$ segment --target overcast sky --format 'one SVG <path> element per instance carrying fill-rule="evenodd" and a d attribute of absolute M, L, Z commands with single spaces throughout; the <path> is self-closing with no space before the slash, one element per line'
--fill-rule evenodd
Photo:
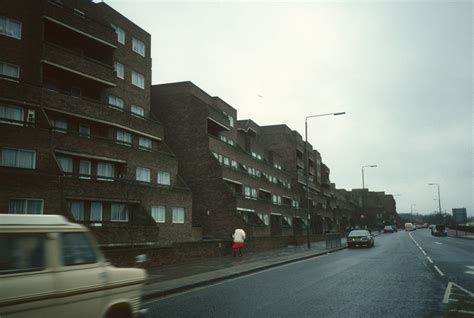
<path fill-rule="evenodd" d="M 212 96 L 218 96 L 238 110 L 238 119 L 253 119 L 258 125 L 286 124 L 304 137 L 304 116 L 329 112 L 346 111 L 347 115 L 309 119 L 308 141 L 322 153 L 323 160 L 331 169 L 331 180 L 340 189 L 362 188 L 361 166 L 375 163 L 379 167 L 365 169 L 365 184 L 370 190 L 396 194 L 398 213 L 414 211 L 425 215 L 438 210 L 437 188 L 427 183 L 440 183 L 442 209 L 450 213 L 452 208 L 466 207 L 470 216 L 474 215 L 473 174 L 473 122 L 472 1 L 390 1 L 250 2 L 168 2 L 136 0 L 106 0 L 106 2 L 152 35 L 153 84 L 190 80 Z"/>

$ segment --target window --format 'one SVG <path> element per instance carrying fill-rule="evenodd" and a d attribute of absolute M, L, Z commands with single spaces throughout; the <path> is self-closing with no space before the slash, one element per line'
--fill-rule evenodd
<path fill-rule="evenodd" d="M 84 232 L 78 232 L 76 233 L 61 233 L 61 241 L 62 261 L 62 265 L 66 266 L 70 266 L 95 263 L 97 262 L 97 257 L 89 239 Z"/>
<path fill-rule="evenodd" d="M 219 160 L 219 155 L 217 153 L 213 152 L 212 151 L 213 156 L 218 160 Z"/>
<path fill-rule="evenodd" d="M 145 110 L 141 107 L 136 105 L 131 105 L 131 111 L 132 115 L 143 118 L 145 114 L 144 111 Z"/>
<path fill-rule="evenodd" d="M 127 132 L 119 130 L 117 131 L 117 135 L 116 137 L 117 143 L 123 144 L 127 146 L 131 146 L 132 140 L 131 134 Z"/>
<path fill-rule="evenodd" d="M 3 75 L 8 77 L 19 78 L 19 74 L 20 70 L 18 65 L 11 64 L 3 62 L 0 62 L 0 75 Z"/>
<path fill-rule="evenodd" d="M 184 208 L 174 207 L 172 209 L 172 223 L 176 223 L 183 224 L 184 222 Z"/>
<path fill-rule="evenodd" d="M 14 149 L 2 148 L 0 154 L 0 166 L 10 167 L 21 168 L 35 169 L 35 165 L 36 153 L 30 150 L 24 150 Z"/>
<path fill-rule="evenodd" d="M 227 137 L 222 135 L 221 134 L 220 139 L 221 141 L 226 142 L 227 142 Z"/>
<path fill-rule="evenodd" d="M 8 213 L 13 214 L 43 214 L 43 200 L 39 199 L 11 199 L 10 201 L 9 199 L 9 204 Z"/>
<path fill-rule="evenodd" d="M 83 221 L 84 219 L 84 203 L 81 201 L 71 201 L 73 202 L 69 202 L 69 206 L 71 214 L 72 214 L 75 221 Z"/>
<path fill-rule="evenodd" d="M 234 146 L 235 144 L 233 140 L 232 139 L 228 139 L 227 142 L 229 145 Z"/>
<path fill-rule="evenodd" d="M 24 272 L 39 271 L 45 269 L 45 241 L 46 239 L 44 234 L 10 234 L 2 233 L 0 236 L 0 260 L 2 260 L 0 264 L 0 275 L 5 274 L 10 274 L 20 272 Z"/>
<path fill-rule="evenodd" d="M 145 55 L 145 44 L 141 41 L 135 38 L 132 38 L 132 50 L 137 53 L 144 57 Z"/>
<path fill-rule="evenodd" d="M 6 36 L 18 39 L 21 39 L 21 34 L 22 26 L 21 22 L 18 21 L 13 19 L 1 16 L 0 17 L 0 34 L 6 35 Z"/>
<path fill-rule="evenodd" d="M 235 160 L 231 160 L 231 167 L 235 169 L 239 168 L 238 167 L 238 165 L 236 161 Z"/>
<path fill-rule="evenodd" d="M 128 209 L 126 204 L 111 204 L 111 221 L 122 222 L 127 222 L 128 220 Z"/>
<path fill-rule="evenodd" d="M 51 120 L 51 124 L 52 126 L 54 131 L 63 132 L 61 133 L 66 133 L 68 128 L 67 122 L 61 120 L 53 119 Z"/>
<path fill-rule="evenodd" d="M 24 117 L 23 108 L 14 106 L 8 106 L 0 105 L 0 122 L 3 122 L 13 124 L 18 124 L 18 122 L 22 122 Z M 2 119 L 7 119 L 3 121 Z"/>
<path fill-rule="evenodd" d="M 257 190 L 255 188 L 251 188 L 251 195 L 252 199 L 256 200 L 257 198 Z"/>
<path fill-rule="evenodd" d="M 135 71 L 132 71 L 132 84 L 140 88 L 144 89 L 145 85 L 145 80 L 143 75 Z"/>
<path fill-rule="evenodd" d="M 91 224 L 89 225 L 98 227 L 102 226 L 102 203 L 98 202 L 92 202 L 91 205 L 90 218 Z"/>
<path fill-rule="evenodd" d="M 113 95 L 109 95 L 109 106 L 114 107 L 112 108 L 117 108 L 121 110 L 123 110 L 124 106 L 124 100 L 118 97 Z"/>
<path fill-rule="evenodd" d="M 121 79 L 124 79 L 124 65 L 118 62 L 115 62 L 115 66 L 116 76 Z"/>
<path fill-rule="evenodd" d="M 250 188 L 251 190 L 251 188 L 247 186 L 244 187 L 244 192 L 245 198 L 250 198 L 251 192 Z"/>
<path fill-rule="evenodd" d="M 68 157 L 58 156 L 57 159 L 58 162 L 62 172 L 63 172 L 66 174 L 72 174 L 73 172 L 73 161 L 71 157 Z"/>
<path fill-rule="evenodd" d="M 261 213 L 257 213 L 257 215 L 261 221 L 262 221 L 265 226 L 268 226 L 270 223 L 270 216 L 267 214 Z"/>
<path fill-rule="evenodd" d="M 228 157 L 224 157 L 223 159 L 223 163 L 225 166 L 229 166 L 230 164 L 229 158 Z"/>
<path fill-rule="evenodd" d="M 89 126 L 84 124 L 80 124 L 79 127 L 79 134 L 80 136 L 89 138 L 90 136 L 90 128 Z"/>
<path fill-rule="evenodd" d="M 170 185 L 170 173 L 168 172 L 159 171 L 157 177 L 157 183 L 161 185 Z"/>
<path fill-rule="evenodd" d="M 289 216 L 284 216 L 284 220 L 285 220 L 291 228 L 292 224 L 293 218 Z"/>
<path fill-rule="evenodd" d="M 137 167 L 136 170 L 136 179 L 137 181 L 146 182 L 150 182 L 150 169 L 141 167 Z"/>
<path fill-rule="evenodd" d="M 91 162 L 86 160 L 80 160 L 80 164 L 79 171 L 80 178 L 86 179 L 90 179 L 91 171 Z"/>
<path fill-rule="evenodd" d="M 115 31 L 117 35 L 117 41 L 122 44 L 125 44 L 125 31 L 119 27 L 114 25 L 111 25 L 111 26 Z"/>
<path fill-rule="evenodd" d="M 153 206 L 151 209 L 151 214 L 156 223 L 165 223 L 165 207 L 163 206 Z"/>
<path fill-rule="evenodd" d="M 152 148 L 152 140 L 148 138 L 140 136 L 139 139 L 139 148 L 147 150 L 151 150 Z"/>
<path fill-rule="evenodd" d="M 110 179 L 114 178 L 114 165 L 110 163 L 99 162 L 97 166 L 97 177 L 100 178 Z"/>

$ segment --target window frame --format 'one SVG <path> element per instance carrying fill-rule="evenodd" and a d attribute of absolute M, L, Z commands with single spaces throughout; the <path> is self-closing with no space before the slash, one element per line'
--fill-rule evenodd
<path fill-rule="evenodd" d="M 132 139 L 132 134 L 124 130 L 117 130 L 116 137 L 116 143 L 130 147 L 132 146 L 133 138 Z M 120 139 L 119 136 L 126 137 L 130 137 L 128 138 L 124 138 L 130 140 L 129 142 Z"/>
<path fill-rule="evenodd" d="M 18 168 L 23 169 L 36 169 L 36 151 L 27 149 L 20 149 L 4 147 L 5 148 L 0 148 L 0 167 Z M 32 167 L 20 167 L 18 163 L 19 159 L 18 154 L 20 152 L 29 152 L 33 154 L 32 159 Z M 7 150 L 14 151 L 16 152 L 15 157 L 15 165 L 13 166 L 2 165 L 3 156 L 3 150 Z"/>
<path fill-rule="evenodd" d="M 117 110 L 122 111 L 124 110 L 124 104 L 125 104 L 123 99 L 115 95 L 110 94 L 109 96 L 108 94 L 108 106 L 112 108 Z M 117 102 L 119 102 L 117 103 L 122 105 L 118 105 L 116 104 L 111 102 L 111 101 Z"/>
<path fill-rule="evenodd" d="M 92 171 L 91 166 L 91 162 L 90 160 L 86 160 L 80 159 L 79 164 L 79 178 L 82 179 L 91 179 L 91 175 Z M 88 163 L 88 174 L 83 174 L 81 171 L 81 164 L 83 163 Z"/>
<path fill-rule="evenodd" d="M 111 214 L 110 219 L 111 217 L 111 222 L 120 222 L 125 223 L 129 221 L 128 208 L 127 204 L 125 203 L 112 203 L 111 206 Z M 114 218 L 113 207 L 118 205 L 125 206 L 125 211 L 126 219 L 116 219 Z"/>
<path fill-rule="evenodd" d="M 16 214 L 35 215 L 43 215 L 44 213 L 44 199 L 34 198 L 19 198 L 13 197 L 15 198 L 10 198 L 8 201 L 8 214 Z M 25 202 L 23 213 L 14 213 L 10 212 L 10 201 L 13 200 L 24 200 Z M 28 209 L 28 201 L 41 201 L 41 212 L 37 214 L 31 214 L 27 213 Z"/>
<path fill-rule="evenodd" d="M 16 19 L 4 16 L 0 16 L 0 23 L 1 25 L 1 20 L 2 18 L 5 19 L 5 32 L 0 32 L 0 34 L 5 36 L 19 40 L 23 39 L 22 38 L 22 22 Z M 18 24 L 19 26 L 19 34 L 17 37 L 16 34 L 9 34 L 8 31 L 8 26 L 11 24 Z"/>
<path fill-rule="evenodd" d="M 115 164 L 113 163 L 101 161 L 99 162 L 97 162 L 96 171 L 96 176 L 97 180 L 112 181 L 114 181 L 115 177 Z M 105 165 L 109 166 L 109 164 L 112 168 L 112 175 L 111 177 L 102 175 L 99 175 L 99 166 L 102 166 L 100 165 Z"/>
<path fill-rule="evenodd" d="M 148 151 L 152 151 L 153 147 L 153 143 L 152 139 L 147 137 L 141 136 L 139 136 L 139 149 L 140 149 Z M 142 141 L 146 141 L 149 142 L 149 147 L 145 146 L 146 145 L 142 144 Z"/>
<path fill-rule="evenodd" d="M 145 89 L 145 76 L 142 74 L 134 70 L 132 70 L 132 82 L 131 80 L 132 85 L 133 85 L 141 89 Z"/>
<path fill-rule="evenodd" d="M 111 24 L 111 26 L 114 30 L 117 35 L 117 42 L 121 44 L 125 45 L 126 41 L 126 35 L 125 30 L 120 27 L 113 24 Z M 123 40 L 121 36 L 121 35 L 123 35 Z"/>
<path fill-rule="evenodd" d="M 79 124 L 79 134 L 81 137 L 90 138 L 91 135 L 90 130 L 90 126 L 86 124 Z M 87 134 L 86 134 L 82 132 L 81 133 L 81 128 L 87 128 Z"/>
<path fill-rule="evenodd" d="M 157 184 L 163 186 L 171 186 L 171 176 L 170 172 L 164 171 L 158 171 L 157 174 Z M 160 183 L 160 180 L 163 178 L 160 178 L 160 175 L 164 176 L 167 175 L 167 177 L 168 183 Z"/>
<path fill-rule="evenodd" d="M 90 203 L 90 213 L 89 217 L 90 221 L 90 226 L 95 227 L 100 227 L 102 226 L 103 216 L 103 206 L 102 202 L 96 202 L 94 201 Z M 100 219 L 98 220 L 93 220 L 92 215 L 93 217 L 93 207 L 94 203 L 96 205 L 100 205 Z M 96 222 L 99 221 L 101 222 Z"/>
<path fill-rule="evenodd" d="M 116 77 L 120 79 L 124 80 L 125 74 L 125 68 L 123 64 L 119 62 L 115 61 L 114 66 L 116 74 Z"/>
<path fill-rule="evenodd" d="M 14 105 L 10 105 L 0 104 L 0 108 L 2 108 L 6 110 L 9 109 L 19 110 L 20 112 L 20 119 L 16 119 L 5 117 L 0 117 L 0 123 L 5 123 L 13 125 L 24 126 L 25 120 L 24 122 L 25 109 L 22 107 Z"/>
<path fill-rule="evenodd" d="M 138 105 L 134 104 L 132 104 L 131 107 L 131 115 L 142 119 L 145 117 L 145 112 L 144 108 Z M 141 114 L 140 112 L 133 111 L 139 109 L 141 110 Z"/>
<path fill-rule="evenodd" d="M 183 207 L 172 207 L 172 223 L 175 224 L 184 224 L 185 222 L 185 208 Z M 180 217 L 180 216 L 182 216 L 182 221 Z M 182 215 L 179 214 L 183 213 L 182 214 Z"/>
<path fill-rule="evenodd" d="M 166 223 L 166 207 L 164 206 L 159 205 L 155 205 L 151 207 L 150 213 L 153 218 L 157 224 L 162 224 Z M 158 213 L 157 218 L 155 218 L 155 216 L 153 214 L 155 208 L 159 210 L 155 211 L 158 212 L 162 212 L 162 216 L 161 213 Z M 161 215 L 162 217 L 163 218 L 158 217 Z"/>
<path fill-rule="evenodd" d="M 143 57 L 147 56 L 146 55 L 146 46 L 144 42 L 134 37 L 132 37 L 132 51 L 138 54 Z M 143 51 L 141 49 L 142 47 Z"/>
<path fill-rule="evenodd" d="M 0 61 L 0 70 L 1 70 L 0 74 L 0 78 L 4 78 L 11 79 L 17 81 L 19 80 L 20 76 L 20 65 L 10 63 L 2 61 Z M 17 75 L 16 76 L 12 76 L 5 73 L 3 68 L 4 66 L 8 66 L 16 68 L 17 72 L 16 71 Z"/>
<path fill-rule="evenodd" d="M 144 167 L 137 166 L 136 169 L 135 180 L 139 182 L 150 183 L 151 181 L 151 169 Z M 139 173 L 140 170 L 142 175 L 143 172 L 146 172 L 147 180 L 140 180 L 138 179 Z"/>

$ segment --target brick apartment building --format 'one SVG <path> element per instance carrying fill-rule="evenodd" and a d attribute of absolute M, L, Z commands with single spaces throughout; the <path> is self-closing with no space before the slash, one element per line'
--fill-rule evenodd
<path fill-rule="evenodd" d="M 101 244 L 138 243 L 150 242 L 165 243 L 192 239 L 192 198 L 190 190 L 178 175 L 177 158 L 164 142 L 164 128 L 154 118 L 150 110 L 151 62 L 150 50 L 151 38 L 149 34 L 104 3 L 96 3 L 86 0 L 3 0 L 0 7 L 0 144 L 0 213 L 62 214 L 75 221 L 89 225 Z"/>
<path fill-rule="evenodd" d="M 292 181 L 292 185 L 297 193 L 302 206 L 306 210 L 309 205 L 311 227 L 313 234 L 318 234 L 323 233 L 328 230 L 336 230 L 345 226 L 349 219 L 352 211 L 349 205 L 343 203 L 346 201 L 343 196 L 338 196 L 336 189 L 335 184 L 330 182 L 330 169 L 322 161 L 321 154 L 313 148 L 311 144 L 307 143 L 308 167 L 308 194 L 309 200 L 306 200 L 306 178 L 304 158 L 305 158 L 305 143 L 301 135 L 297 132 L 284 125 L 262 126 L 263 142 L 267 148 L 282 155 L 284 160 L 284 167 L 293 176 Z"/>
<path fill-rule="evenodd" d="M 393 196 L 382 191 L 370 191 L 367 189 L 354 189 L 350 192 L 354 202 L 357 202 L 357 206 L 356 213 L 353 214 L 357 224 L 366 225 L 373 228 L 378 227 L 383 227 L 384 224 L 396 224 L 400 223 L 400 218 L 396 210 L 396 202 Z"/>
<path fill-rule="evenodd" d="M 237 120 L 237 111 L 218 97 L 212 97 L 190 82 L 152 85 L 152 110 L 162 121 L 165 128 L 165 135 L 173 152 L 177 154 L 181 174 L 193 192 L 193 225 L 202 227 L 203 236 L 227 238 L 234 227 L 244 227 L 252 237 L 267 236 L 287 236 L 301 233 L 306 218 L 305 213 L 299 206 L 299 198 L 293 187 L 291 171 L 286 169 L 284 159 L 280 154 L 265 147 L 262 128 L 251 120 Z"/>

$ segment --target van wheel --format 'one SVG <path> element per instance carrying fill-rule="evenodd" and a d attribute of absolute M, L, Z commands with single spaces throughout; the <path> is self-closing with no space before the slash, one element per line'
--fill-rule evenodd
<path fill-rule="evenodd" d="M 106 318 L 131 318 L 132 316 L 131 310 L 130 309 L 128 305 L 124 304 L 114 305 L 108 312 L 107 311 Z"/>

